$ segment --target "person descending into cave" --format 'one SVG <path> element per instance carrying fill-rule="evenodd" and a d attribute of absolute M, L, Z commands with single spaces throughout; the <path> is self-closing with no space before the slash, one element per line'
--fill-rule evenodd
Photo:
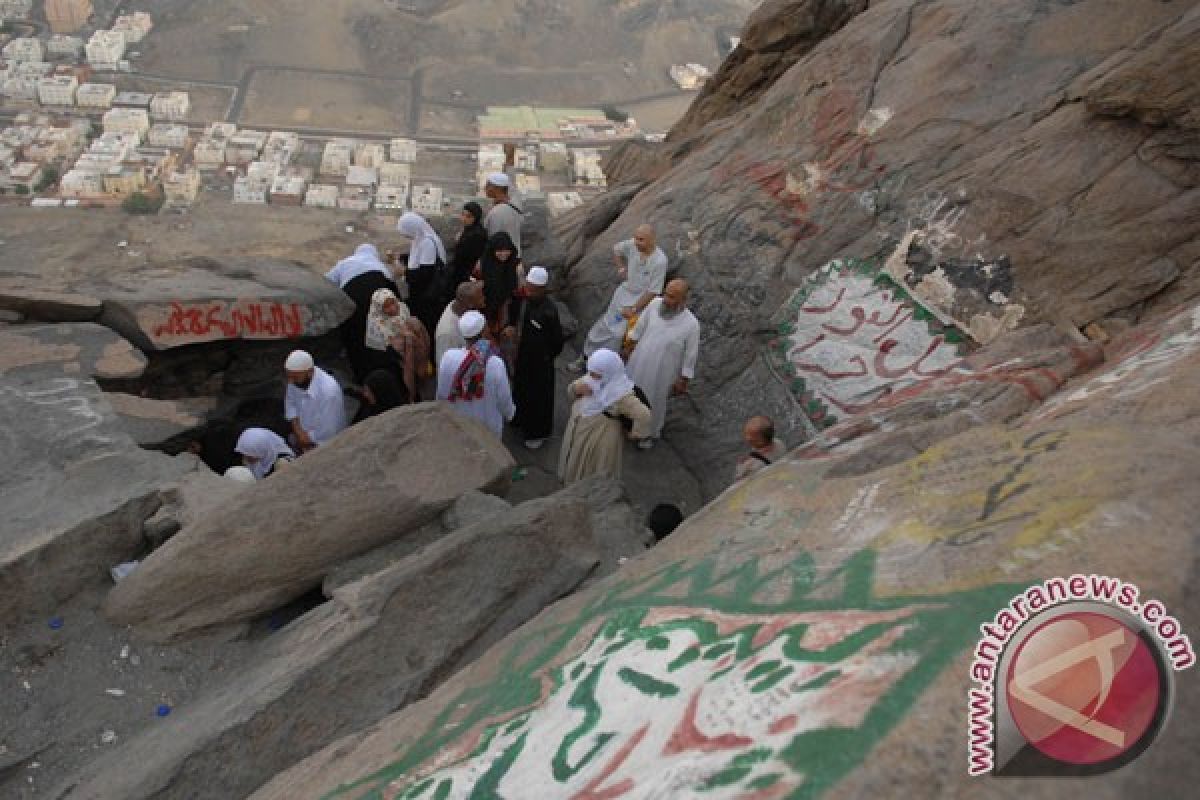
<path fill-rule="evenodd" d="M 546 294 L 550 275 L 544 267 L 536 266 L 529 271 L 523 296 L 513 308 L 513 326 L 507 329 L 515 339 L 516 354 L 515 359 L 514 397 L 518 410 L 513 424 L 523 431 L 525 448 L 539 449 L 551 434 L 554 420 L 555 380 L 554 361 L 563 348 L 564 339 L 556 305 Z"/>
<path fill-rule="evenodd" d="M 667 256 L 656 244 L 656 233 L 650 225 L 641 225 L 635 231 L 633 238 L 618 242 L 613 248 L 613 257 L 620 283 L 614 292 L 607 310 L 591 327 L 584 345 L 583 355 L 571 365 L 574 370 L 582 370 L 587 357 L 601 348 L 620 352 L 627 332 L 649 303 L 662 294 L 668 266 Z"/>
<path fill-rule="evenodd" d="M 483 283 L 479 281 L 466 281 L 458 285 L 454 300 L 448 303 L 439 320 L 435 334 L 435 364 L 439 365 L 445 353 L 454 348 L 465 348 L 466 344 L 459 329 L 459 322 L 462 315 L 471 310 L 482 312 L 485 306 Z"/>
<path fill-rule="evenodd" d="M 669 397 L 686 393 L 696 365 L 699 343 L 699 322 L 687 307 L 689 288 L 685 280 L 676 279 L 668 283 L 662 297 L 650 302 L 628 335 L 633 349 L 628 358 L 628 374 L 645 393 L 653 413 L 652 435 L 638 442 L 639 448 L 648 449 L 662 434 Z"/>
<path fill-rule="evenodd" d="M 456 412 L 478 419 L 498 436 L 502 436 L 504 422 L 513 418 L 516 409 L 512 400 L 507 371 L 503 361 L 495 352 L 495 348 L 484 336 L 487 321 L 478 311 L 468 311 L 460 318 L 459 327 L 467 347 L 448 350 L 439 365 L 437 398 L 448 403 Z"/>
<path fill-rule="evenodd" d="M 421 397 L 420 386 L 432 373 L 429 335 L 420 321 L 411 315 L 408 309 L 390 290 L 380 289 L 373 296 L 365 336 L 365 344 L 372 357 L 373 370 L 389 370 L 395 372 L 403 381 L 407 397 L 417 403 Z"/>
<path fill-rule="evenodd" d="M 606 475 L 619 480 L 622 471 L 623 435 L 632 440 L 639 440 L 651 434 L 652 412 L 638 399 L 633 381 L 627 376 L 622 358 L 614 351 L 602 349 L 592 354 L 587 363 L 588 374 L 568 385 L 568 394 L 573 403 L 559 456 L 558 477 L 567 485 L 594 475 Z M 627 432 L 622 419 L 630 422 Z"/>
<path fill-rule="evenodd" d="M 261 480 L 273 474 L 280 465 L 288 463 L 297 456 L 283 438 L 269 429 L 258 427 L 250 427 L 241 433 L 234 448 L 236 453 L 242 457 L 242 463 L 251 473 L 255 480 Z"/>
<path fill-rule="evenodd" d="M 786 445 L 776 437 L 774 423 L 770 417 L 759 415 L 750 418 L 745 424 L 743 430 L 743 438 L 750 449 L 748 454 L 739 459 L 735 471 L 734 482 L 741 481 L 776 461 L 786 453 Z"/>
<path fill-rule="evenodd" d="M 485 217 L 484 225 L 489 238 L 503 232 L 509 236 L 516 251 L 520 253 L 522 242 L 521 227 L 522 229 L 523 210 L 520 203 L 510 194 L 511 181 L 508 175 L 503 172 L 494 172 L 487 176 L 484 190 L 487 198 L 494 204 Z"/>
<path fill-rule="evenodd" d="M 409 293 L 408 300 L 412 312 L 421 322 L 427 331 L 434 331 L 439 317 L 448 298 L 442 296 L 442 282 L 449 269 L 446 249 L 441 239 L 425 218 L 414 212 L 405 212 L 400 218 L 397 226 L 400 233 L 411 240 L 406 276 Z M 447 293 L 454 288 L 450 283 Z"/>
<path fill-rule="evenodd" d="M 371 359 L 364 343 L 364 335 L 372 297 L 378 289 L 388 289 L 400 293 L 390 267 L 381 259 L 375 246 L 367 242 L 357 247 L 353 255 L 341 261 L 326 274 L 326 278 L 340 287 L 355 305 L 355 312 L 338 328 L 356 380 L 361 381 L 371 369 Z"/>
<path fill-rule="evenodd" d="M 344 429 L 347 424 L 342 390 L 335 378 L 315 365 L 312 355 L 302 350 L 295 350 L 287 358 L 285 364 L 287 384 L 285 396 L 285 418 L 291 426 L 290 445 L 301 455 L 330 440 Z"/>

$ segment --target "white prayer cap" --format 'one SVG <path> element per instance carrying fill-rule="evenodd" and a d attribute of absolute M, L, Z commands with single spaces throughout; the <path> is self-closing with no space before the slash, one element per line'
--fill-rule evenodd
<path fill-rule="evenodd" d="M 503 172 L 493 172 L 488 175 L 486 179 L 487 183 L 497 187 L 508 188 L 510 185 L 510 180 L 507 174 Z"/>
<path fill-rule="evenodd" d="M 233 466 L 225 470 L 224 477 L 229 478 L 237 482 L 244 483 L 252 483 L 256 482 L 255 476 L 251 470 L 244 466 Z"/>
<path fill-rule="evenodd" d="M 530 284 L 536 286 L 543 287 L 547 285 L 549 281 L 549 275 L 547 270 L 543 267 L 539 266 L 535 266 L 529 272 L 526 277 L 526 281 Z"/>
<path fill-rule="evenodd" d="M 477 311 L 471 310 L 463 314 L 459 321 L 458 325 L 460 334 L 466 339 L 474 338 L 479 336 L 485 328 L 486 321 L 483 315 Z"/>
<path fill-rule="evenodd" d="M 293 372 L 303 372 L 311 369 L 315 366 L 315 362 L 310 354 L 302 350 L 295 350 L 289 354 L 285 362 L 285 370 Z"/>

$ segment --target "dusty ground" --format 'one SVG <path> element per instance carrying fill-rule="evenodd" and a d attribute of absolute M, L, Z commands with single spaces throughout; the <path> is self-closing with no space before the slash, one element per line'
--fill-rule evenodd
<path fill-rule="evenodd" d="M 465 109 L 446 106 L 440 106 L 427 102 L 423 102 L 421 111 L 419 129 L 420 134 L 470 137 L 477 136 L 478 132 L 476 117 L 478 112 L 470 109 Z"/>
<path fill-rule="evenodd" d="M 245 126 L 297 126 L 370 132 L 407 130 L 411 92 L 407 81 L 386 81 L 361 77 L 316 74 L 293 71 L 259 70 L 250 83 L 240 123 Z"/>
<path fill-rule="evenodd" d="M 632 104 L 623 104 L 620 109 L 628 113 L 637 119 L 642 130 L 649 132 L 660 132 L 665 133 L 676 121 L 681 118 L 695 96 L 695 93 L 686 93 L 662 99 Z"/>
<path fill-rule="evenodd" d="M 148 92 L 169 91 L 182 88 L 188 92 L 191 105 L 187 118 L 189 123 L 203 124 L 225 119 L 226 112 L 233 98 L 233 89 L 225 89 L 192 85 L 182 87 L 173 81 L 165 80 L 155 80 L 132 75 L 120 77 L 117 82 L 121 90 Z"/>

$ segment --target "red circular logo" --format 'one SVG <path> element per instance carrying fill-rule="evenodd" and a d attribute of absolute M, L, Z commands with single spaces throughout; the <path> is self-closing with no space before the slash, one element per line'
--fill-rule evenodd
<path fill-rule="evenodd" d="M 1165 695 L 1159 660 L 1152 648 L 1137 632 L 1119 620 L 1102 613 L 1080 611 L 1061 615 L 1038 626 L 1020 645 L 1009 666 L 1006 689 L 1011 717 L 1027 742 L 1052 759 L 1075 765 L 1098 764 L 1120 757 L 1138 745 L 1157 718 Z"/>

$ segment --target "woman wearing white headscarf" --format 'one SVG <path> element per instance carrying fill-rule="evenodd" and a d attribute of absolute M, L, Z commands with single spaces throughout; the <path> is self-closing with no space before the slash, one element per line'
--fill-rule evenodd
<path fill-rule="evenodd" d="M 257 480 L 261 480 L 273 473 L 280 463 L 290 461 L 296 457 L 294 452 L 282 437 L 269 430 L 262 428 L 247 428 L 239 437 L 234 450 L 242 456 L 244 466 L 249 469 Z"/>
<path fill-rule="evenodd" d="M 391 270 L 380 258 L 378 250 L 373 244 L 365 243 L 358 246 L 351 256 L 340 261 L 325 275 L 327 279 L 343 288 L 353 279 L 368 272 L 380 272 L 389 280 L 395 280 Z"/>
<path fill-rule="evenodd" d="M 339 286 L 355 305 L 355 312 L 341 324 L 340 330 L 344 346 L 357 380 L 361 381 L 371 369 L 371 355 L 364 346 L 364 335 L 371 298 L 377 289 L 391 289 L 394 293 L 398 289 L 390 269 L 379 257 L 378 251 L 373 244 L 365 243 L 358 246 L 353 255 L 341 261 L 326 274 L 327 279 Z"/>
<path fill-rule="evenodd" d="M 400 365 L 385 356 L 372 358 L 372 367 L 387 369 L 398 366 L 411 402 L 419 402 L 421 382 L 432 375 L 430 363 L 430 337 L 421 322 L 410 314 L 409 310 L 389 289 L 379 289 L 373 295 L 365 333 L 365 347 L 377 354 L 386 353 L 390 346 L 400 357 Z"/>
<path fill-rule="evenodd" d="M 632 440 L 639 440 L 650 435 L 651 411 L 636 397 L 634 384 L 626 374 L 624 364 L 619 355 L 609 349 L 599 349 L 587 361 L 588 374 L 568 385 L 568 394 L 574 401 L 560 453 L 558 476 L 567 485 L 598 473 L 619 479 L 622 471 L 623 435 Z M 625 434 L 622 418 L 632 424 L 630 430 Z"/>
<path fill-rule="evenodd" d="M 419 213 L 405 212 L 400 218 L 397 226 L 400 233 L 411 240 L 406 276 L 409 292 L 409 302 L 413 312 L 429 332 L 434 330 L 448 297 L 442 297 L 444 288 L 437 279 L 439 270 L 444 270 L 448 261 L 447 252 L 441 239 L 428 222 Z"/>

